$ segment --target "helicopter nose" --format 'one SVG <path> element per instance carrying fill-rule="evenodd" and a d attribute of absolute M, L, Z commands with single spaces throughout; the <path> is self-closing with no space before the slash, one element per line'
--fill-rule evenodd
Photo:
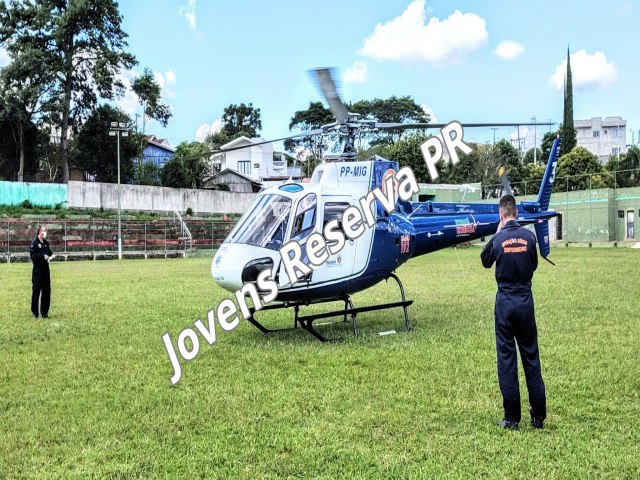
<path fill-rule="evenodd" d="M 212 260 L 211 269 L 211 273 L 214 280 L 223 288 L 229 291 L 234 292 L 242 287 L 244 283 L 256 281 L 259 274 L 266 269 L 272 269 L 273 273 L 274 257 L 277 252 L 262 248 L 247 245 L 237 244 L 225 244 L 218 251 Z"/>

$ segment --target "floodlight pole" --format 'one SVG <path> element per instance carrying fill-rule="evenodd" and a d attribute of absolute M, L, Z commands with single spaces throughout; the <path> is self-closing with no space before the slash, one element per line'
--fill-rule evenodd
<path fill-rule="evenodd" d="M 532 117 L 531 119 L 534 123 L 534 165 L 538 164 L 537 163 L 537 121 L 536 117 Z"/>
<path fill-rule="evenodd" d="M 111 122 L 111 128 L 108 135 L 117 137 L 117 178 L 118 188 L 117 192 L 118 204 L 118 259 L 122 260 L 122 245 L 121 222 L 121 192 L 120 169 L 120 135 L 122 132 L 122 136 L 128 136 L 128 129 L 125 123 L 119 122 Z"/>

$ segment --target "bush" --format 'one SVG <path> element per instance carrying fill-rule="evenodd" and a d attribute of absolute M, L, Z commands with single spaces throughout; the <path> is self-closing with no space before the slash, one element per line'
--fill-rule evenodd
<path fill-rule="evenodd" d="M 186 215 L 190 215 L 189 216 L 193 215 L 193 211 L 192 208 L 188 207 L 186 211 Z"/>
<path fill-rule="evenodd" d="M 33 207 L 32 203 L 27 199 L 26 199 L 20 204 L 22 208 L 28 209 L 32 209 Z"/>

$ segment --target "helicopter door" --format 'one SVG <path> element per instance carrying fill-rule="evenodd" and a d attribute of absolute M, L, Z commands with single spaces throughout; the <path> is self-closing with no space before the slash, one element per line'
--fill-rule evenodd
<path fill-rule="evenodd" d="M 290 239 L 299 243 L 303 253 L 301 259 L 305 264 L 310 265 L 306 252 L 305 244 L 307 239 L 313 232 L 317 231 L 316 225 L 317 221 L 317 199 L 316 194 L 310 193 L 297 202 L 296 212 L 293 218 L 293 223 L 291 228 Z M 281 263 L 279 271 L 279 286 L 282 287 L 290 283 L 284 265 Z M 313 272 L 309 276 L 300 278 L 299 282 L 305 282 L 310 279 Z"/>
<path fill-rule="evenodd" d="M 341 251 L 333 255 L 329 256 L 328 260 L 313 272 L 313 283 L 326 282 L 347 277 L 352 274 L 354 264 L 357 240 L 346 239 L 345 244 Z M 324 203 L 322 229 L 324 232 L 324 225 L 333 220 L 338 220 L 341 226 L 343 213 L 351 204 L 348 197 L 330 197 L 330 200 Z M 328 244 L 331 245 L 335 244 L 335 242 Z"/>

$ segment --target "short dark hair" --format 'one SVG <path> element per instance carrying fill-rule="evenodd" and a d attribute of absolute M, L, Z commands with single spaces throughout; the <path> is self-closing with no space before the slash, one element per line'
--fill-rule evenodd
<path fill-rule="evenodd" d="M 517 211 L 515 198 L 511 195 L 504 195 L 500 200 L 499 207 L 502 212 L 503 216 L 508 217 L 514 217 L 517 215 Z"/>

